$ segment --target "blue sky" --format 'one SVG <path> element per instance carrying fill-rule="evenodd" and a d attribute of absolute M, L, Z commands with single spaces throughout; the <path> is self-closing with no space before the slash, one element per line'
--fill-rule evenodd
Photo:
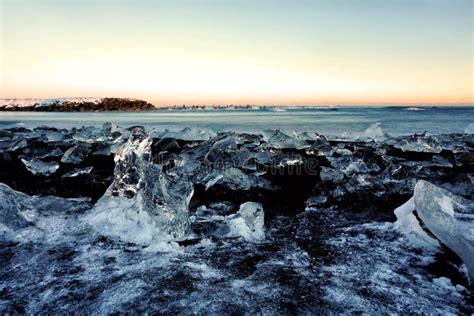
<path fill-rule="evenodd" d="M 1 0 L 1 97 L 116 96 L 140 97 L 158 104 L 195 103 L 317 104 L 322 103 L 473 103 L 473 1 L 412 0 L 318 1 L 234 1 L 228 0 L 212 1 L 13 1 Z"/>

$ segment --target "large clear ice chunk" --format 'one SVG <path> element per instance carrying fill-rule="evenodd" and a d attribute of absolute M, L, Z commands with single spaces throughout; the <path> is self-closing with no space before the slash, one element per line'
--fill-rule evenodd
<path fill-rule="evenodd" d="M 395 227 L 407 237 L 413 245 L 421 247 L 437 248 L 440 244 L 436 240 L 431 237 L 424 231 L 415 215 L 413 213 L 415 210 L 415 200 L 412 196 L 408 201 L 394 210 L 394 214 L 396 215 L 397 219 Z"/>
<path fill-rule="evenodd" d="M 153 141 L 145 132 L 143 128 L 135 128 L 127 142 L 120 148 L 115 157 L 114 181 L 103 196 L 97 203 L 94 211 L 90 219 L 92 223 L 106 234 L 119 235 L 120 238 L 139 243 L 148 243 L 159 238 L 165 238 L 170 236 L 175 239 L 182 239 L 188 234 L 190 222 L 189 223 L 188 207 L 193 191 L 193 186 L 186 176 L 178 170 L 163 171 L 162 165 L 152 164 L 151 146 Z"/>
<path fill-rule="evenodd" d="M 23 193 L 15 191 L 6 185 L 0 182 L 0 232 L 6 229 L 5 228 L 9 229 L 14 230 L 26 227 L 30 224 L 26 219 L 20 212 L 25 210 L 29 208 L 28 201 L 29 196 Z"/>
<path fill-rule="evenodd" d="M 466 264 L 471 282 L 474 282 L 474 202 L 463 198 L 423 180 L 417 182 L 414 193 L 414 202 L 417 213 L 420 218 L 434 235 L 458 255 Z"/>

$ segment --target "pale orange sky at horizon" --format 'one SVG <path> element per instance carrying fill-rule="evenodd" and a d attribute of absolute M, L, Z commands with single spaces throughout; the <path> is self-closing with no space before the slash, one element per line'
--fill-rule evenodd
<path fill-rule="evenodd" d="M 84 0 L 71 3 L 52 0 L 19 1 L 1 0 L 0 98 L 113 97 L 126 97 L 142 99 L 156 105 L 205 104 L 308 105 L 362 105 L 439 104 L 474 105 L 473 20 L 472 2 L 460 0 L 449 2 L 430 0 L 408 2 L 392 0 L 382 2 L 373 0 L 353 2 L 347 0 L 287 1 L 281 0 L 252 2 L 241 0 L 219 2 L 211 1 L 95 1 Z"/>

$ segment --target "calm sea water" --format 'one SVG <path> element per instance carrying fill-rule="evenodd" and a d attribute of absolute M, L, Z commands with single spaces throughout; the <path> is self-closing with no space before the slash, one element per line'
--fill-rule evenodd
<path fill-rule="evenodd" d="M 402 108 L 340 108 L 336 111 L 328 109 L 293 109 L 280 112 L 269 110 L 227 110 L 135 112 L 68 113 L 34 112 L 0 112 L 0 128 L 22 126 L 30 128 L 42 125 L 64 128 L 87 126 L 99 126 L 108 121 L 113 122 L 121 126 L 143 125 L 149 128 L 177 130 L 186 127 L 219 131 L 257 132 L 266 129 L 280 129 L 284 131 L 316 132 L 331 135 L 339 135 L 343 133 L 357 133 L 365 130 L 373 124 L 379 123 L 383 130 L 394 136 L 416 133 L 429 132 L 433 134 L 452 133 L 462 133 L 469 124 L 474 122 L 474 107 L 458 107 L 454 108 L 424 108 L 417 110 Z"/>

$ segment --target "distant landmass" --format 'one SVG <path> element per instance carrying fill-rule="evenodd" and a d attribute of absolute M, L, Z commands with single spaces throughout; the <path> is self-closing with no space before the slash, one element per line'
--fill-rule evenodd
<path fill-rule="evenodd" d="M 91 112 L 114 111 L 143 111 L 166 110 L 219 110 L 226 109 L 247 110 L 251 109 L 255 110 L 270 109 L 276 108 L 280 111 L 283 111 L 283 107 L 246 105 L 181 105 L 163 106 L 157 107 L 146 101 L 138 99 L 109 97 L 105 98 L 95 98 L 77 97 L 75 98 L 32 99 L 0 99 L 0 111 L 24 111 L 47 112 Z"/>
<path fill-rule="evenodd" d="M 95 112 L 118 111 L 128 112 L 137 111 L 159 111 L 172 110 L 176 111 L 185 110 L 256 110 L 261 111 L 284 112 L 288 110 L 307 109 L 313 109 L 335 111 L 347 106 L 337 105 L 260 105 L 250 104 L 244 105 L 226 104 L 204 105 L 189 104 L 162 106 L 156 106 L 146 101 L 138 99 L 109 97 L 101 98 L 75 97 L 77 98 L 30 99 L 0 99 L 0 111 L 23 111 L 46 112 Z M 428 105 L 413 105 L 408 104 L 393 106 L 381 105 L 375 107 L 396 108 L 404 108 L 409 111 L 422 111 L 428 108 L 437 108 L 440 106 Z M 366 105 L 352 105 L 351 107 L 369 107 Z"/>
<path fill-rule="evenodd" d="M 106 111 L 147 111 L 157 109 L 154 105 L 142 100 L 125 98 L 58 98 L 56 99 L 2 99 L 0 105 L 0 111 L 28 111 L 51 112 L 83 112 Z"/>

